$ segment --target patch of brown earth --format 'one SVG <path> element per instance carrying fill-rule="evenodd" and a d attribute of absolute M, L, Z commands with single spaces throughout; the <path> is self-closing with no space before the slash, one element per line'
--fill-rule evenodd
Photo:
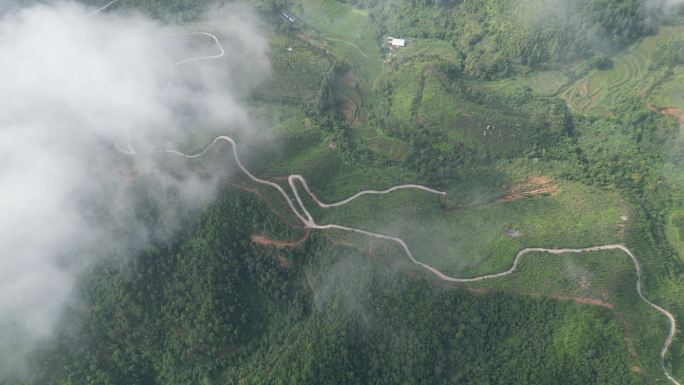
<path fill-rule="evenodd" d="M 353 127 L 360 127 L 364 125 L 367 121 L 367 115 L 364 113 L 361 112 L 357 113 L 354 119 L 351 123 Z"/>
<path fill-rule="evenodd" d="M 588 82 L 586 79 L 582 81 L 580 85 L 580 91 L 579 96 L 582 97 L 589 95 Z"/>
<path fill-rule="evenodd" d="M 510 229 L 506 231 L 506 234 L 510 237 L 515 238 L 519 237 L 523 235 L 523 233 L 518 230 L 514 229 Z"/>
<path fill-rule="evenodd" d="M 558 192 L 558 187 L 554 184 L 552 182 L 549 177 L 543 176 L 532 176 L 527 178 L 524 182 L 514 184 L 511 189 L 509 194 L 497 200 L 496 203 L 511 201 L 543 194 L 552 194 Z"/>
<path fill-rule="evenodd" d="M 650 110 L 659 113 L 677 118 L 680 123 L 680 125 L 684 125 L 684 113 L 681 109 L 672 107 L 659 107 L 654 105 L 650 103 L 646 103 L 646 107 Z"/>
<path fill-rule="evenodd" d="M 667 115 L 676 117 L 680 122 L 684 122 L 684 112 L 682 112 L 682 110 L 678 108 L 668 107 L 669 108 L 664 108 L 660 110 L 660 112 Z"/>
<path fill-rule="evenodd" d="M 351 124 L 355 120 L 355 116 L 354 115 L 356 109 L 356 105 L 354 103 L 347 99 L 345 99 L 343 103 L 340 106 L 340 112 L 345 120 L 349 122 Z"/>
<path fill-rule="evenodd" d="M 609 303 L 602 301 L 602 300 L 589 297 L 575 296 L 566 296 L 554 295 L 550 297 L 560 300 L 572 301 L 576 303 L 582 304 L 586 304 L 591 305 L 604 307 L 609 309 L 613 309 L 613 305 Z"/>
<path fill-rule="evenodd" d="M 292 263 L 288 260 L 285 258 L 278 252 L 279 253 L 276 253 L 275 257 L 280 267 L 287 269 L 291 267 L 292 265 Z"/>
<path fill-rule="evenodd" d="M 311 36 L 309 34 L 303 33 L 298 35 L 299 38 L 303 41 L 317 48 L 322 49 L 325 47 L 325 44 L 316 40 Z"/>
<path fill-rule="evenodd" d="M 292 241 L 276 240 L 271 239 L 262 234 L 252 234 L 251 237 L 252 242 L 262 245 L 270 246 L 274 246 L 279 249 L 288 248 L 292 248 L 297 247 L 303 243 L 308 237 L 310 233 L 310 229 L 306 228 L 303 235 L 298 239 Z"/>
<path fill-rule="evenodd" d="M 542 297 L 542 296 L 559 300 L 564 301 L 571 301 L 577 303 L 603 307 L 609 309 L 613 310 L 613 305 L 602 300 L 594 298 L 581 296 L 567 296 L 555 294 L 545 294 L 537 292 L 529 292 L 525 293 L 533 297 Z"/>

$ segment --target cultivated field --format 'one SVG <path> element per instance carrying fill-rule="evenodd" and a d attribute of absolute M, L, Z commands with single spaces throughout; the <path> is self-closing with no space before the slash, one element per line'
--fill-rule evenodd
<path fill-rule="evenodd" d="M 652 56 L 656 49 L 669 42 L 684 40 L 684 27 L 662 27 L 657 35 L 649 36 L 629 49 L 613 58 L 613 67 L 606 70 L 595 70 L 563 91 L 562 96 L 575 111 L 585 114 L 593 114 L 606 115 L 610 114 L 610 108 L 621 98 L 632 96 L 644 98 L 648 97 L 650 92 L 656 87 L 663 77 L 662 71 L 654 71 L 649 69 Z"/>

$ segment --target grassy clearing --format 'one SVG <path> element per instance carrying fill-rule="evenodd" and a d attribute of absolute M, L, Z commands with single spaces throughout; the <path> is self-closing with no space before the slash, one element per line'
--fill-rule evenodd
<path fill-rule="evenodd" d="M 529 119 L 534 108 L 504 112 L 499 108 L 476 103 L 464 98 L 457 89 L 451 87 L 446 74 L 434 65 L 439 62 L 417 60 L 413 62 L 407 62 L 396 70 L 387 74 L 384 80 L 392 85 L 392 93 L 388 116 L 388 121 L 396 125 L 404 125 L 408 122 L 416 122 L 429 131 L 438 132 L 445 132 L 452 141 L 472 149 L 484 149 L 500 155 L 517 153 L 528 144 L 533 131 L 530 127 L 540 123 Z M 453 143 L 445 143 L 444 145 L 453 145 Z M 452 149 L 446 148 L 447 152 Z"/>
<path fill-rule="evenodd" d="M 415 69 L 410 67 L 410 70 L 404 71 L 398 76 L 393 88 L 391 106 L 389 112 L 389 117 L 395 121 L 400 122 L 409 122 L 413 120 L 413 109 L 414 103 L 420 96 L 422 92 L 421 76 L 422 68 Z"/>
<path fill-rule="evenodd" d="M 410 39 L 405 48 L 398 50 L 393 62 L 394 64 L 398 65 L 415 58 L 420 58 L 431 57 L 438 58 L 451 63 L 459 63 L 461 59 L 458 53 L 451 43 L 443 40 L 429 39 L 417 39 Z"/>
<path fill-rule="evenodd" d="M 269 58 L 274 74 L 255 91 L 254 96 L 259 99 L 280 102 L 307 103 L 315 99 L 323 78 L 333 65 L 332 61 L 319 52 L 315 52 L 311 47 L 300 40 L 290 38 L 280 35 L 272 35 L 269 40 L 270 44 Z"/>
<path fill-rule="evenodd" d="M 420 107 L 418 109 L 419 119 L 425 125 L 430 127 L 439 128 L 445 122 L 449 122 L 452 124 L 442 128 L 447 130 L 449 138 L 470 148 L 476 148 L 480 145 L 477 130 L 458 123 L 465 123 L 469 111 L 473 111 L 477 106 L 470 102 L 464 100 L 448 92 L 437 78 L 433 76 L 429 76 L 425 78 Z"/>
<path fill-rule="evenodd" d="M 374 127 L 367 122 L 368 111 L 372 108 L 372 104 L 375 103 L 374 98 L 369 96 L 364 90 L 362 84 L 353 76 L 352 71 L 348 71 L 335 82 L 335 91 L 338 98 L 338 109 L 345 118 L 350 124 L 352 138 L 379 157 L 397 161 L 402 161 L 410 154 L 410 147 L 404 142 L 398 139 L 389 137 L 377 127 Z"/>
<path fill-rule="evenodd" d="M 684 259 L 684 209 L 675 209 L 670 212 L 667 219 L 665 232 L 668 240 L 673 247 L 674 247 L 681 259 Z"/>
<path fill-rule="evenodd" d="M 523 86 L 529 87 L 541 94 L 553 94 L 557 93 L 566 81 L 566 77 L 561 71 L 540 71 L 525 75 L 521 75 L 510 78 L 499 80 L 482 82 L 474 81 L 467 83 L 475 89 L 486 92 L 499 92 L 516 87 Z"/>
<path fill-rule="evenodd" d="M 672 77 L 670 77 L 655 89 L 654 92 L 650 95 L 649 100 L 652 104 L 662 107 L 672 107 L 684 110 L 684 91 L 682 88 L 682 84 L 684 84 L 684 66 L 678 66 L 673 69 Z"/>
<path fill-rule="evenodd" d="M 363 197 L 344 207 L 322 211 L 324 222 L 341 223 L 403 238 L 407 243 L 417 258 L 438 268 L 449 274 L 468 276 L 501 271 L 509 267 L 517 251 L 524 247 L 579 247 L 618 242 L 622 223 L 621 218 L 627 211 L 627 205 L 614 193 L 601 192 L 578 184 L 562 183 L 558 193 L 552 196 L 532 198 L 449 211 L 443 209 L 437 196 L 426 192 L 403 190 L 388 195 Z M 509 235 L 514 230 L 517 236 Z"/>
<path fill-rule="evenodd" d="M 611 106 L 622 97 L 628 96 L 647 97 L 646 92 L 653 89 L 654 84 L 662 77 L 662 71 L 649 70 L 652 55 L 658 47 L 669 42 L 684 40 L 684 27 L 662 27 L 657 35 L 649 36 L 623 53 L 613 57 L 613 67 L 606 70 L 597 70 L 592 72 L 587 76 L 579 80 L 563 92 L 562 96 L 575 111 L 585 114 L 609 115 Z"/>
<path fill-rule="evenodd" d="M 375 38 L 376 34 L 376 27 L 369 19 L 367 11 L 358 9 L 340 2 L 329 0 L 302 0 L 292 8 L 302 19 L 306 25 L 322 35 L 322 39 L 331 45 L 334 55 L 346 61 L 351 65 L 356 75 L 362 80 L 368 82 L 376 78 L 382 70 L 383 65 L 380 50 Z"/>
<path fill-rule="evenodd" d="M 398 139 L 392 138 L 379 131 L 378 132 L 378 136 L 371 140 L 366 140 L 365 145 L 368 149 L 389 159 L 400 161 L 404 160 L 410 154 L 410 147 L 404 142 Z"/>
<path fill-rule="evenodd" d="M 374 102 L 373 85 L 384 69 L 383 58 L 376 39 L 376 27 L 369 19 L 367 11 L 358 9 L 346 4 L 330 0 L 304 0 L 291 8 L 302 18 L 307 28 L 313 29 L 318 35 L 317 40 L 321 41 L 337 58 L 350 65 L 351 71 L 335 83 L 335 90 L 342 113 L 352 125 L 352 137 L 359 141 L 368 149 L 383 158 L 401 161 L 408 156 L 410 149 L 404 142 L 389 137 L 376 128 L 369 127 L 365 120 L 367 114 Z"/>

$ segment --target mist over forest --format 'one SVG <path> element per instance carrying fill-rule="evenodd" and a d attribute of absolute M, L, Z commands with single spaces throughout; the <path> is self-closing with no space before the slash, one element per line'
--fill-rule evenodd
<path fill-rule="evenodd" d="M 680 0 L 243 0 L 0 1 L 0 275 L 0 384 L 559 384 L 677 384 L 684 376 L 684 346 L 681 342 L 684 237 L 684 89 L 684 2 Z"/>

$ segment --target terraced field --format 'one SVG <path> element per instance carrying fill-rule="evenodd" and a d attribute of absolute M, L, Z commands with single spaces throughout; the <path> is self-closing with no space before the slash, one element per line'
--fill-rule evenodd
<path fill-rule="evenodd" d="M 662 72 L 649 70 L 652 55 L 657 48 L 669 42 L 684 40 L 684 27 L 662 27 L 658 34 L 644 38 L 641 42 L 613 58 L 613 67 L 606 70 L 595 70 L 566 89 L 561 95 L 575 111 L 584 114 L 610 115 L 610 107 L 615 104 L 618 99 L 628 96 L 637 96 L 645 99 L 662 76 Z"/>
<path fill-rule="evenodd" d="M 565 75 L 559 71 L 541 71 L 528 74 L 500 80 L 481 82 L 477 82 L 473 81 L 468 83 L 472 88 L 487 92 L 498 92 L 518 86 L 526 86 L 531 88 L 535 91 L 542 94 L 556 94 L 566 81 Z"/>

